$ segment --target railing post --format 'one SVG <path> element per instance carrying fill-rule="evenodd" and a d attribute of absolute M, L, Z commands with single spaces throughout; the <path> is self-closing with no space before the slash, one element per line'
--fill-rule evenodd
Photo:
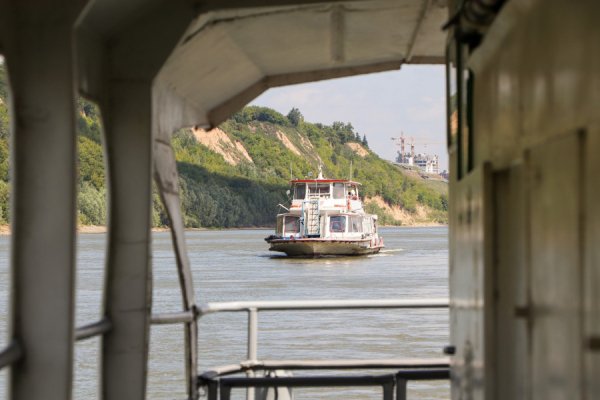
<path fill-rule="evenodd" d="M 220 384 L 220 388 L 219 388 L 221 399 L 222 400 L 230 400 L 232 387 L 226 385 Z"/>
<path fill-rule="evenodd" d="M 397 379 L 396 382 L 396 400 L 406 400 L 407 390 L 407 381 L 404 379 Z"/>
<path fill-rule="evenodd" d="M 207 399 L 210 400 L 218 400 L 218 385 L 216 381 L 210 381 L 207 385 Z"/>
<path fill-rule="evenodd" d="M 387 383 L 382 386 L 383 390 L 383 400 L 394 400 L 393 393 L 394 393 L 393 388 L 394 390 L 393 382 L 389 382 L 391 383 Z"/>
<path fill-rule="evenodd" d="M 248 308 L 248 326 L 247 349 L 247 360 L 253 362 L 257 360 L 258 332 L 258 312 L 257 308 Z M 255 390 L 252 386 L 247 389 L 247 400 L 253 400 L 255 396 Z M 247 370 L 247 377 L 254 377 L 254 370 Z"/>

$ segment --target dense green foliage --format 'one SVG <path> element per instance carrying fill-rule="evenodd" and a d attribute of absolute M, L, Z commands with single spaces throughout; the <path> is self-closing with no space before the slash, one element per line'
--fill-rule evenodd
<path fill-rule="evenodd" d="M 320 163 L 326 177 L 351 178 L 363 183 L 362 195 L 367 197 L 380 196 L 390 205 L 397 205 L 414 214 L 420 204 L 427 207 L 430 220 L 446 222 L 447 196 L 429 187 L 419 180 L 407 177 L 396 167 L 369 151 L 365 157 L 360 156 L 348 144 L 359 144 L 368 149 L 367 137 L 358 133 L 350 123 L 336 122 L 330 125 L 307 123 L 299 110 L 294 108 L 285 116 L 269 108 L 252 106 L 242 109 L 220 127 L 232 142 L 243 147 L 253 161 L 243 158 L 235 165 L 199 142 L 191 130 L 181 130 L 174 135 L 173 142 L 179 169 L 181 202 L 186 227 L 231 227 L 272 225 L 279 204 L 286 204 L 288 199 L 285 193 L 291 173 L 296 178 L 314 175 Z M 78 100 L 77 107 L 79 179 L 79 223 L 84 224 L 100 225 L 106 222 L 106 192 L 100 116 L 99 109 L 87 101 Z M 0 64 L 0 224 L 8 222 L 9 172 L 7 88 L 4 70 Z M 156 190 L 153 196 L 153 223 L 159 226 L 168 222 Z M 378 213 L 382 224 L 398 223 L 374 202 L 366 206 L 369 211 Z M 231 152 L 239 151 L 239 147 L 233 146 Z"/>
<path fill-rule="evenodd" d="M 326 177 L 351 178 L 363 183 L 361 194 L 367 197 L 380 196 L 391 206 L 398 206 L 414 214 L 420 204 L 430 210 L 427 217 L 430 222 L 447 222 L 447 195 L 431 188 L 418 179 L 407 177 L 398 168 L 371 152 L 364 157 L 359 156 L 347 143 L 367 144 L 366 136 L 358 134 L 350 123 L 334 122 L 331 126 L 306 122 L 299 110 L 293 109 L 285 116 L 271 109 L 253 106 L 245 108 L 220 126 L 232 141 L 241 143 L 254 162 L 241 162 L 237 165 L 228 164 L 224 158 L 198 142 L 191 131 L 184 130 L 177 133 L 173 141 L 182 182 L 182 203 L 188 226 L 214 226 L 214 221 L 220 226 L 236 226 L 273 224 L 273 216 L 277 210 L 276 205 L 288 201 L 282 195 L 286 190 L 290 175 L 296 178 L 314 175 L 320 163 Z M 368 203 L 368 211 L 379 213 L 382 224 L 399 224 L 394 218 L 374 203 Z M 283 142 L 283 135 L 299 153 L 298 155 Z M 223 215 L 217 214 L 217 210 L 228 210 Z"/>

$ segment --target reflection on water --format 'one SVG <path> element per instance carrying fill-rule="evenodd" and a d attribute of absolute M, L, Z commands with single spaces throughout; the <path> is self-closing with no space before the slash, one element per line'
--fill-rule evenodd
<path fill-rule="evenodd" d="M 199 231 L 186 233 L 198 302 L 247 300 L 369 299 L 446 297 L 448 293 L 447 248 L 447 228 L 388 228 L 381 230 L 387 247 L 379 254 L 363 257 L 302 259 L 282 257 L 267 251 L 267 245 L 262 239 L 271 232 L 261 230 Z M 327 359 L 342 358 L 361 359 L 441 356 L 441 348 L 448 343 L 448 314 L 446 310 L 371 310 L 331 311 L 265 312 L 259 315 L 259 359 Z M 148 399 L 164 399 L 185 398 L 183 354 L 183 329 L 179 326 L 156 326 L 152 328 L 148 389 Z M 200 322 L 200 371 L 219 365 L 236 363 L 246 357 L 246 313 L 225 313 L 205 316 Z M 77 324 L 98 320 L 100 311 L 105 235 L 80 235 L 78 261 Z M 154 282 L 153 312 L 180 311 L 181 299 L 169 233 L 155 233 L 153 246 Z M 79 343 L 76 349 L 76 379 L 74 399 L 99 398 L 96 375 L 99 338 Z M 296 399 L 381 399 L 381 389 L 302 389 L 294 391 Z M 8 277 L 8 237 L 0 238 L 0 325 L 1 343 L 6 343 L 6 296 Z M 409 399 L 441 399 L 449 397 L 447 382 L 428 382 L 409 385 Z M 5 393 L 5 373 L 0 376 L 0 393 Z M 237 398 L 242 398 L 242 392 L 238 390 Z"/>

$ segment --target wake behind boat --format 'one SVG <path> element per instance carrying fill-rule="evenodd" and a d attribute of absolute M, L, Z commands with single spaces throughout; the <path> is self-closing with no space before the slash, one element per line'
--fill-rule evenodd
<path fill-rule="evenodd" d="M 317 179 L 296 179 L 291 181 L 293 197 L 290 207 L 286 213 L 277 214 L 276 233 L 264 239 L 270 244 L 269 250 L 283 252 L 290 256 L 323 256 L 334 255 L 338 256 L 363 255 L 377 253 L 384 247 L 383 242 L 377 231 L 377 216 L 365 213 L 358 191 L 359 183 L 351 180 L 333 179 L 324 178 L 320 169 Z"/>

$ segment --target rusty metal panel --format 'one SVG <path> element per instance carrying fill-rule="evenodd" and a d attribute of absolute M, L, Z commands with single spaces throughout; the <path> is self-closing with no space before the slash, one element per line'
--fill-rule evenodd
<path fill-rule="evenodd" d="M 584 292 L 584 342 L 585 346 L 584 353 L 584 371 L 586 399 L 596 398 L 600 392 L 600 339 L 600 248 L 598 244 L 600 237 L 600 212 L 598 208 L 598 200 L 600 196 L 600 157 L 596 154 L 600 148 L 600 125 L 595 125 L 587 131 L 587 140 L 585 148 L 585 170 L 583 176 L 585 180 L 585 205 L 583 222 L 585 226 L 584 233 L 585 237 Z"/>
<path fill-rule="evenodd" d="M 452 399 L 484 399 L 492 387 L 490 370 L 493 366 L 487 346 L 492 343 L 491 332 L 492 318 L 485 317 L 492 314 L 488 311 L 492 304 L 490 300 L 491 292 L 490 256 L 491 230 L 491 175 L 490 168 L 487 164 L 478 168 L 455 184 L 452 196 L 454 214 L 451 228 L 452 244 L 450 276 L 451 342 L 457 350 L 451 362 Z"/>
<path fill-rule="evenodd" d="M 532 399 L 548 400 L 557 399 L 581 399 L 581 263 L 580 207 L 581 203 L 581 157 L 582 135 L 574 132 L 531 149 L 528 165 L 530 182 L 529 186 L 531 277 L 531 357 Z"/>
<path fill-rule="evenodd" d="M 495 371 L 494 386 L 496 399 L 523 399 L 527 397 L 529 380 L 527 363 L 528 347 L 528 320 L 527 316 L 528 302 L 527 227 L 527 199 L 524 181 L 525 174 L 521 163 L 508 169 L 494 173 L 494 205 L 495 209 L 494 220 L 494 298 L 495 338 L 493 348 L 495 355 Z"/>

